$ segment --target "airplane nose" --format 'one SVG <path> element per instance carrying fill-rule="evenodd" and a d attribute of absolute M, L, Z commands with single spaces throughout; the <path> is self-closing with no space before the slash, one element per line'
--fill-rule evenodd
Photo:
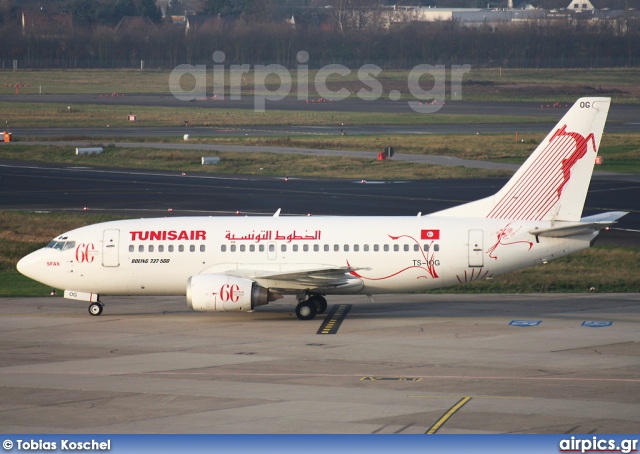
<path fill-rule="evenodd" d="M 38 254 L 34 252 L 26 256 L 19 260 L 16 267 L 19 272 L 24 275 L 30 278 L 35 280 L 39 280 L 39 261 L 37 256 Z"/>

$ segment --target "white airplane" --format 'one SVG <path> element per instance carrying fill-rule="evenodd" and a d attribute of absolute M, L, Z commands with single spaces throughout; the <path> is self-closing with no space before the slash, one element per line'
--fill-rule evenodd
<path fill-rule="evenodd" d="M 399 217 L 279 217 L 280 210 L 271 217 L 187 217 L 123 220 L 97 224 L 72 230 L 57 237 L 49 245 L 22 258 L 16 266 L 21 273 L 54 288 L 62 288 L 66 298 L 89 302 L 89 314 L 100 315 L 104 309 L 99 297 L 107 295 L 186 295 L 188 307 L 198 311 L 249 311 L 287 295 L 297 295 L 296 315 L 303 320 L 310 320 L 327 309 L 326 295 L 367 294 L 419 292 L 477 281 L 552 260 L 591 247 L 601 229 L 613 224 L 627 212 L 612 212 L 581 218 L 583 208 L 610 103 L 610 98 L 583 98 L 578 100 L 502 189 L 493 196 L 425 216 Z"/>

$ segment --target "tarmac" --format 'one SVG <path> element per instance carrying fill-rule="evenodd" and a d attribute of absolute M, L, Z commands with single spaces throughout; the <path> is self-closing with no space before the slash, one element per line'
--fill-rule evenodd
<path fill-rule="evenodd" d="M 322 334 L 323 317 L 303 323 L 294 316 L 294 301 L 283 300 L 250 313 L 197 313 L 188 311 L 183 298 L 108 298 L 103 316 L 92 318 L 81 304 L 58 298 L 6 298 L 0 300 L 0 431 L 7 433 L 356 433 L 417 434 L 436 433 L 636 433 L 640 424 L 640 294 L 596 294 L 574 295 L 410 295 L 377 297 L 373 303 L 365 297 L 332 297 L 329 305 L 350 307 L 336 334 Z M 528 326 L 510 325 L 514 320 Z"/>

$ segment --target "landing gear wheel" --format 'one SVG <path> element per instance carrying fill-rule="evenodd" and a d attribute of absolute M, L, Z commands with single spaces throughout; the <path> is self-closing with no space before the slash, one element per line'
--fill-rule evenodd
<path fill-rule="evenodd" d="M 316 303 L 310 299 L 310 300 L 303 301 L 298 304 L 295 310 L 297 317 L 301 320 L 311 320 L 317 315 L 317 310 Z"/>
<path fill-rule="evenodd" d="M 316 310 L 317 314 L 323 314 L 326 310 L 328 306 L 327 301 L 323 296 L 319 295 L 314 295 L 309 298 L 309 301 L 313 301 L 314 302 L 316 306 Z"/>
<path fill-rule="evenodd" d="M 100 316 L 103 311 L 103 307 L 104 307 L 101 303 L 97 302 L 99 303 L 93 303 L 89 306 L 88 310 L 89 312 L 92 316 Z"/>

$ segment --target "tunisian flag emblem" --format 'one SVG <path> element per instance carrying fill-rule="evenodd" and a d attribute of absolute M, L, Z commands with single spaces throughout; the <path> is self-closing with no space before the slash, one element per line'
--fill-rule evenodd
<path fill-rule="evenodd" d="M 429 230 L 421 230 L 421 239 L 424 240 L 439 240 L 440 234 L 440 230 L 438 229 L 433 229 Z"/>

